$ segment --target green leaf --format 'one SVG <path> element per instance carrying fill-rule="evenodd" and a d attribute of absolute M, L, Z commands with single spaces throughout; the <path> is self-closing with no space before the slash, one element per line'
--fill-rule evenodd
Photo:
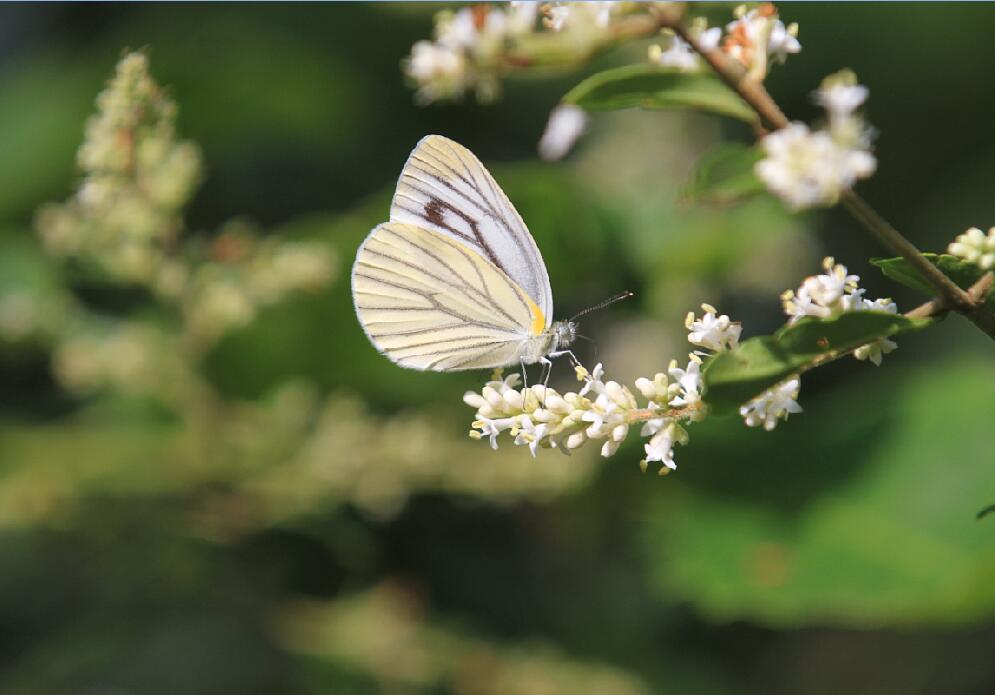
<path fill-rule="evenodd" d="M 991 463 L 991 414 L 995 409 L 995 367 L 989 359 L 946 359 L 944 368 L 912 367 L 889 373 L 876 372 L 856 390 L 852 384 L 806 404 L 806 414 L 771 433 L 749 430 L 733 420 L 701 423 L 714 429 L 707 438 L 697 434 L 681 461 L 682 475 L 692 476 L 687 487 L 661 499 L 646 523 L 647 556 L 655 558 L 656 585 L 661 595 L 681 597 L 707 618 L 723 622 L 745 620 L 773 626 L 828 625 L 866 626 L 979 622 L 995 614 L 995 534 L 990 523 L 977 523 L 976 510 L 991 502 L 995 471 Z"/>
<path fill-rule="evenodd" d="M 608 70 L 592 75 L 573 88 L 563 99 L 564 103 L 573 104 L 592 111 L 614 110 L 635 107 L 650 109 L 692 109 L 734 118 L 750 123 L 756 122 L 756 115 L 744 101 L 717 78 L 709 73 L 689 73 L 666 69 L 650 65 L 633 65 Z"/>
<path fill-rule="evenodd" d="M 805 318 L 792 325 L 787 325 L 771 336 L 762 336 L 746 340 L 734 349 L 718 353 L 710 359 L 703 372 L 705 387 L 705 400 L 715 414 L 732 413 L 741 405 L 791 375 L 815 366 L 819 361 L 847 351 L 881 338 L 922 328 L 930 324 L 932 319 L 912 319 L 900 315 L 874 311 L 845 313 L 828 320 Z"/>
<path fill-rule="evenodd" d="M 702 203 L 723 206 L 732 204 L 764 190 L 764 186 L 754 173 L 754 166 L 760 158 L 760 153 L 756 148 L 737 143 L 725 143 L 707 153 L 698 163 L 691 179 L 681 192 L 684 203 Z"/>
<path fill-rule="evenodd" d="M 949 254 L 924 253 L 924 256 L 960 287 L 967 289 L 984 275 L 986 271 L 982 270 L 978 265 Z M 878 267 L 886 277 L 928 295 L 935 296 L 936 291 L 903 257 L 871 259 L 871 263 Z M 990 296 L 989 303 L 993 304 L 994 298 Z"/>

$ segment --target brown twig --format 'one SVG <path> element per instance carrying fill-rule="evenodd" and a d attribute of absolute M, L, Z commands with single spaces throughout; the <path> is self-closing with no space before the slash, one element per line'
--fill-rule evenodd
<path fill-rule="evenodd" d="M 962 289 L 934 265 L 906 238 L 855 192 L 848 190 L 841 194 L 840 201 L 844 208 L 882 243 L 901 256 L 920 273 L 938 294 L 937 302 L 946 310 L 954 310 L 964 315 L 981 330 L 995 340 L 995 315 L 985 309 L 986 292 L 974 293 Z M 776 130 L 786 127 L 791 122 L 769 94 L 761 81 L 750 77 L 739 63 L 729 58 L 719 50 L 704 50 L 696 39 L 680 21 L 669 25 L 672 30 L 692 47 L 712 68 L 716 74 L 746 102 L 758 115 L 761 126 Z"/>

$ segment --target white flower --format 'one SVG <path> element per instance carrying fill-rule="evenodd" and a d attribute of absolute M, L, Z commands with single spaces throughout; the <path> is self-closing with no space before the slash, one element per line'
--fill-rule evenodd
<path fill-rule="evenodd" d="M 772 430 L 776 427 L 778 419 L 787 419 L 789 414 L 803 412 L 797 400 L 800 388 L 800 378 L 795 376 L 773 387 L 744 405 L 740 409 L 740 414 L 744 419 L 747 426 L 753 427 L 761 425 L 768 431 Z"/>
<path fill-rule="evenodd" d="M 418 85 L 418 98 L 426 102 L 460 95 L 466 88 L 470 80 L 468 64 L 462 52 L 447 46 L 422 40 L 414 44 L 411 55 L 404 63 L 406 72 Z"/>
<path fill-rule="evenodd" d="M 823 306 L 832 307 L 838 303 L 846 292 L 856 290 L 860 278 L 856 275 L 849 274 L 845 265 L 835 263 L 833 257 L 826 257 L 823 263 L 826 273 L 806 278 L 802 285 L 800 292 L 805 292 L 817 303 Z"/>
<path fill-rule="evenodd" d="M 436 25 L 436 37 L 438 45 L 444 47 L 452 49 L 463 49 L 472 47 L 479 37 L 479 33 L 474 15 L 474 10 L 468 7 L 460 10 L 451 16 L 440 13 L 440 19 Z"/>
<path fill-rule="evenodd" d="M 545 23 L 548 28 L 555 32 L 563 31 L 568 29 L 582 31 L 603 30 L 610 24 L 612 14 L 617 11 L 620 3 L 612 1 L 596 1 L 592 2 L 556 2 L 544 7 L 546 18 Z"/>
<path fill-rule="evenodd" d="M 790 323 L 796 323 L 801 317 L 812 316 L 823 319 L 829 318 L 845 311 L 864 310 L 866 301 L 862 297 L 864 290 L 858 287 L 859 276 L 850 274 L 845 265 L 835 263 L 833 257 L 826 257 L 822 263 L 826 273 L 806 278 L 796 292 L 789 290 L 781 295 L 785 313 L 791 317 Z"/>
<path fill-rule="evenodd" d="M 668 48 L 664 51 L 659 45 L 654 44 L 649 47 L 648 54 L 650 62 L 663 67 L 686 71 L 697 70 L 700 66 L 700 58 L 690 45 L 678 36 L 673 36 Z"/>
<path fill-rule="evenodd" d="M 663 464 L 659 474 L 663 475 L 677 468 L 674 458 L 673 448 L 675 443 L 686 444 L 688 440 L 687 431 L 676 422 L 671 420 L 661 429 L 655 433 L 648 443 L 643 446 L 646 456 L 641 463 L 644 471 L 649 462 L 659 462 Z"/>
<path fill-rule="evenodd" d="M 800 43 L 797 39 L 797 24 L 793 24 L 786 26 L 779 20 L 775 20 L 772 26 L 768 40 L 768 55 L 774 57 L 779 63 L 784 63 L 788 54 L 796 54 L 801 51 L 801 47 Z"/>
<path fill-rule="evenodd" d="M 872 174 L 876 166 L 876 160 L 868 151 L 844 147 L 827 131 L 812 132 L 805 124 L 796 122 L 765 137 L 762 144 L 766 157 L 755 165 L 756 174 L 774 194 L 781 197 L 793 210 L 835 203 L 842 191 L 851 188 L 856 181 Z"/>
<path fill-rule="evenodd" d="M 645 462 L 662 462 L 666 468 L 672 470 L 676 469 L 676 464 L 673 458 L 674 454 L 673 449 L 673 442 L 667 435 L 667 431 L 665 430 L 654 435 L 648 443 L 644 445 L 644 450 L 646 455 Z"/>
<path fill-rule="evenodd" d="M 656 407 L 651 404 L 654 401 L 665 403 L 670 397 L 668 377 L 663 373 L 657 373 L 652 381 L 646 378 L 638 378 L 635 383 L 637 389 L 651 403 L 650 407 Z"/>
<path fill-rule="evenodd" d="M 846 84 L 842 82 L 837 82 L 821 88 L 815 92 L 814 98 L 815 102 L 825 108 L 831 119 L 836 118 L 850 116 L 863 104 L 869 95 L 868 87 L 857 84 Z"/>
<path fill-rule="evenodd" d="M 700 32 L 697 38 L 701 50 L 708 52 L 718 49 L 722 36 L 722 29 L 719 27 L 711 27 Z"/>
<path fill-rule="evenodd" d="M 689 331 L 688 342 L 716 352 L 735 347 L 738 343 L 742 328 L 741 324 L 734 322 L 726 315 L 717 316 L 717 309 L 707 304 L 701 304 L 702 308 L 705 312 L 701 319 L 697 319 L 693 312 L 689 312 L 684 324 Z"/>
<path fill-rule="evenodd" d="M 786 291 L 781 297 L 786 314 L 790 317 L 789 324 L 793 324 L 802 318 L 808 316 L 824 319 L 831 318 L 845 312 L 864 311 L 876 311 L 894 314 L 898 311 L 896 304 L 889 298 L 880 298 L 872 301 L 863 297 L 865 290 L 858 287 L 859 276 L 849 274 L 846 267 L 835 263 L 834 258 L 828 257 L 822 262 L 827 273 L 807 278 L 797 291 Z M 883 354 L 887 354 L 897 348 L 897 344 L 887 338 L 880 338 L 856 349 L 853 355 L 859 360 L 869 360 L 876 365 L 880 365 Z"/>
<path fill-rule="evenodd" d="M 881 364 L 883 355 L 891 352 L 899 347 L 896 343 L 888 338 L 880 338 L 873 342 L 858 348 L 854 351 L 854 357 L 859 360 L 868 360 L 878 367 Z"/>
<path fill-rule="evenodd" d="M 748 67 L 753 67 L 754 59 L 759 55 L 765 55 L 781 63 L 785 61 L 788 54 L 798 54 L 801 50 L 801 46 L 796 37 L 798 30 L 797 23 L 786 26 L 776 15 L 776 11 L 771 4 L 767 4 L 747 12 L 744 8 L 737 8 L 738 18 L 726 25 L 727 39 L 723 48 L 728 54 Z M 766 34 L 766 44 L 761 52 L 757 50 Z"/>
<path fill-rule="evenodd" d="M 987 237 L 980 228 L 972 227 L 957 237 L 948 247 L 949 253 L 977 265 L 983 270 L 991 270 L 995 265 L 995 227 L 990 228 Z"/>
<path fill-rule="evenodd" d="M 557 107 L 553 110 L 538 146 L 541 157 L 546 160 L 559 160 L 567 154 L 586 129 L 588 118 L 585 110 L 573 105 L 565 104 Z"/>
<path fill-rule="evenodd" d="M 519 431 L 515 439 L 515 445 L 527 445 L 532 456 L 535 457 L 538 449 L 543 439 L 547 435 L 549 428 L 548 424 L 543 423 L 536 426 L 528 416 L 522 416 L 519 420 Z"/>
<path fill-rule="evenodd" d="M 671 378 L 675 380 L 678 387 L 678 394 L 669 401 L 669 405 L 676 407 L 685 407 L 699 404 L 701 400 L 702 377 L 700 372 L 701 364 L 697 356 L 692 355 L 686 369 L 682 369 L 672 366 L 668 371 Z"/>

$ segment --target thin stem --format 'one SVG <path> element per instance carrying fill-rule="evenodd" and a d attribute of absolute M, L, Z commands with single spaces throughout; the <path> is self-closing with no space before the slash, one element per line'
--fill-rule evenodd
<path fill-rule="evenodd" d="M 955 310 L 963 314 L 981 330 L 995 340 L 995 316 L 985 309 L 985 294 L 973 295 L 961 288 L 935 266 L 906 238 L 855 192 L 848 190 L 841 195 L 840 201 L 844 208 L 881 242 L 907 260 L 936 291 L 946 308 Z M 705 51 L 695 37 L 690 34 L 682 23 L 676 22 L 669 26 L 702 57 L 720 78 L 742 98 L 758 114 L 762 125 L 777 130 L 789 125 L 790 121 L 769 94 L 761 81 L 750 78 L 739 64 L 718 50 Z"/>

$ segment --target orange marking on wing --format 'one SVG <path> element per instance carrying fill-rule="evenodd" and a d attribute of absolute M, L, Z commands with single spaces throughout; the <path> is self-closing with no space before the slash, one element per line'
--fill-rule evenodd
<path fill-rule="evenodd" d="M 526 300 L 532 315 L 533 319 L 531 326 L 532 335 L 536 336 L 540 335 L 546 328 L 546 319 L 542 312 L 532 299 L 526 296 Z"/>

